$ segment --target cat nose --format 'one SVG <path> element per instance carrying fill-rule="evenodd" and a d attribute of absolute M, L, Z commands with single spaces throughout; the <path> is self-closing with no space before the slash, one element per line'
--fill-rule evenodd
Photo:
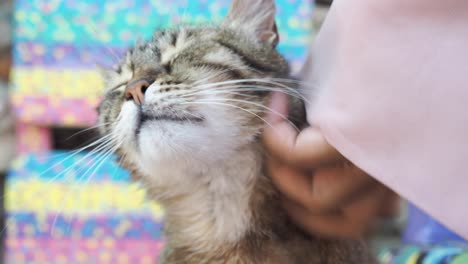
<path fill-rule="evenodd" d="M 125 92 L 125 98 L 128 100 L 134 99 L 132 100 L 139 105 L 143 103 L 144 99 L 144 95 L 148 87 L 151 85 L 152 81 L 146 78 L 140 78 L 130 82 L 126 87 Z"/>

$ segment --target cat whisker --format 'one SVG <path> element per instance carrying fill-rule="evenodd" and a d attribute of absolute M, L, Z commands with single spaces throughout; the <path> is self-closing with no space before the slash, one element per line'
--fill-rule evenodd
<path fill-rule="evenodd" d="M 40 177 L 54 168 L 77 155 L 81 152 L 85 150 L 94 146 L 102 144 L 101 146 L 99 146 L 94 150 L 93 150 L 82 158 L 76 163 L 72 166 L 74 166 L 81 161 L 94 153 L 94 151 L 98 151 L 102 146 L 103 145 L 106 145 L 110 137 L 110 135 L 101 138 L 92 143 L 91 143 L 86 146 L 74 151 L 69 155 L 65 158 L 55 163 L 46 170 L 40 173 L 39 176 Z M 53 182 L 53 181 L 61 176 L 61 174 L 57 174 L 59 175 L 56 175 L 46 183 Z"/>
<path fill-rule="evenodd" d="M 86 185 L 97 170 L 98 169 L 102 166 L 103 162 L 116 150 L 112 149 L 109 149 L 104 152 L 99 154 L 96 158 L 93 166 L 91 166 L 80 176 L 78 178 L 77 184 L 78 184 L 85 179 L 86 179 L 84 183 L 82 184 L 81 188 Z M 61 211 L 63 210 L 65 204 L 69 201 L 70 197 L 70 194 L 63 202 L 61 207 L 62 207 L 57 213 L 52 223 L 50 232 L 53 234 L 56 223 Z M 95 167 L 92 173 L 88 178 L 87 175 L 93 167 Z M 73 190 L 74 191 L 77 189 Z"/>
<path fill-rule="evenodd" d="M 189 102 L 181 103 L 182 104 L 199 104 L 212 105 L 216 105 L 225 106 L 238 109 L 248 113 L 251 114 L 259 119 L 272 128 L 274 128 L 271 123 L 270 123 L 266 120 L 260 116 L 253 112 L 249 110 L 242 107 L 230 104 L 220 102 L 206 101 L 197 101 L 193 102 Z"/>
<path fill-rule="evenodd" d="M 78 135 L 82 134 L 88 131 L 102 127 L 112 124 L 112 122 L 107 122 L 109 123 L 104 123 L 98 124 L 94 126 L 89 127 L 85 129 L 83 129 L 73 134 L 67 138 L 66 137 L 65 141 L 69 140 L 74 137 Z"/>
<path fill-rule="evenodd" d="M 224 90 L 218 90 L 212 91 L 206 90 L 202 90 L 198 92 L 193 94 L 194 95 L 218 95 L 222 94 L 221 95 L 227 94 L 225 95 L 231 95 L 238 96 L 244 98 L 250 98 L 253 100 L 258 100 L 258 95 L 254 95 L 246 93 L 244 93 L 242 92 L 249 91 L 251 90 L 241 90 L 243 89 L 235 90 L 229 89 L 229 86 L 228 89 Z"/>
<path fill-rule="evenodd" d="M 235 85 L 231 86 L 224 86 L 214 87 L 210 88 L 213 89 L 217 91 L 228 90 L 244 91 L 253 91 L 251 92 L 258 91 L 264 91 L 279 92 L 304 100 L 303 96 L 298 93 L 292 93 L 289 91 L 276 87 L 257 85 Z M 202 91 L 206 91 L 210 89 L 201 89 Z"/>
<path fill-rule="evenodd" d="M 197 101 L 198 102 L 219 102 L 217 101 L 224 102 L 236 102 L 254 106 L 262 108 L 264 114 L 265 113 L 273 113 L 281 118 L 290 124 L 295 130 L 299 132 L 300 130 L 295 124 L 288 119 L 288 117 L 267 106 L 249 101 L 237 99 L 233 99 L 209 100 L 202 100 L 204 99 Z"/>
<path fill-rule="evenodd" d="M 90 144 L 77 150 L 76 150 L 65 158 L 51 166 L 50 168 L 40 174 L 39 177 L 52 169 L 58 165 L 78 154 L 88 148 L 96 145 L 100 145 L 88 153 L 78 161 L 71 166 L 65 170 L 59 173 L 45 183 L 46 185 L 50 184 L 61 176 L 69 172 L 73 168 L 81 163 L 85 159 L 92 155 L 98 151 L 104 149 L 113 144 L 114 144 L 113 140 L 115 139 L 114 135 L 107 135 Z M 26 193 L 24 199 L 24 203 L 26 203 L 32 199 L 37 199 L 37 194 L 38 194 L 44 191 L 44 188 L 40 188 L 34 192 Z M 9 226 L 8 222 L 0 232 L 4 232 Z M 3 199 L 7 198 L 8 193 L 1 197 Z M 89 164 L 89 162 L 86 163 Z M 53 221 L 56 222 L 56 220 Z"/>
<path fill-rule="evenodd" d="M 182 112 L 194 117 L 194 118 L 198 119 L 201 117 L 199 116 L 198 116 L 190 112 L 185 110 L 181 110 Z M 193 121 L 191 119 L 187 118 L 186 119 L 187 121 L 193 123 Z"/>
<path fill-rule="evenodd" d="M 213 90 L 200 90 L 194 91 L 190 93 L 180 94 L 180 97 L 185 98 L 194 96 L 199 95 L 215 95 L 222 94 L 237 95 L 241 97 L 247 98 L 258 99 L 258 96 L 244 93 L 240 93 L 244 90 L 234 90 L 229 88 L 236 88 L 227 86 L 224 90 L 219 89 Z"/>
<path fill-rule="evenodd" d="M 190 93 L 181 95 L 182 97 L 195 95 L 202 94 L 207 94 L 209 95 L 214 94 L 218 94 L 234 92 L 256 92 L 260 91 L 279 92 L 301 100 L 307 100 L 303 96 L 298 93 L 291 93 L 282 89 L 273 87 L 265 86 L 260 86 L 236 85 L 234 86 L 229 86 L 211 87 L 211 89 L 198 89 Z M 246 94 L 240 94 L 238 95 L 249 96 Z"/>
<path fill-rule="evenodd" d="M 277 86 L 276 88 L 282 88 L 289 91 L 293 94 L 297 94 L 301 96 L 304 101 L 308 100 L 302 96 L 297 89 L 292 88 L 284 84 L 278 82 L 274 82 L 267 79 L 244 79 L 240 80 L 233 80 L 218 82 L 200 85 L 192 88 L 202 88 L 206 89 L 207 88 L 220 86 L 226 84 L 242 84 L 251 86 L 257 84 L 252 84 L 252 82 L 257 83 L 269 84 Z"/>
<path fill-rule="evenodd" d="M 303 81 L 294 79 L 283 78 L 279 78 L 275 77 L 276 78 L 268 78 L 273 81 L 280 82 L 291 83 L 298 84 L 303 87 L 311 88 L 312 89 L 316 89 L 317 87 L 317 86 L 310 82 Z"/>
<path fill-rule="evenodd" d="M 117 150 L 119 146 L 117 145 L 114 146 L 114 147 L 107 149 L 102 150 L 104 151 L 100 156 L 99 158 L 96 158 L 96 162 L 94 164 L 100 163 L 99 164 L 92 172 L 91 175 L 92 177 L 99 167 L 103 164 L 103 161 L 111 155 Z M 92 168 L 93 167 L 89 167 L 83 174 L 85 176 Z M 116 142 L 111 142 L 114 143 Z"/>
<path fill-rule="evenodd" d="M 103 143 L 98 141 L 98 143 L 99 143 L 103 144 L 100 146 L 88 153 L 83 157 L 72 165 L 63 171 L 57 174 L 53 177 L 47 181 L 45 182 L 45 186 L 47 186 L 63 175 L 67 173 L 76 166 L 78 165 L 85 159 L 92 155 L 96 152 L 108 146 L 110 142 L 105 142 Z M 80 152 L 84 150 L 84 148 L 78 150 L 77 151 L 61 161 L 58 162 L 53 165 L 48 169 L 47 170 L 42 172 L 38 177 L 40 177 L 52 169 L 60 164 L 76 155 Z M 36 192 L 32 193 L 28 193 L 29 195 L 34 196 L 38 193 Z M 5 198 L 5 194 L 2 198 L 3 199 Z M 101 141 L 105 139 L 107 138 L 103 138 Z M 92 145 L 96 145 L 94 144 L 89 144 Z"/>
<path fill-rule="evenodd" d="M 112 154 L 117 150 L 119 146 L 117 145 L 110 149 L 109 149 L 102 154 L 100 158 L 95 162 L 95 164 L 98 163 L 98 164 L 84 183 L 85 186 L 91 179 L 95 174 L 97 171 Z M 91 168 L 89 168 L 84 174 L 85 176 L 87 172 L 88 173 Z"/>

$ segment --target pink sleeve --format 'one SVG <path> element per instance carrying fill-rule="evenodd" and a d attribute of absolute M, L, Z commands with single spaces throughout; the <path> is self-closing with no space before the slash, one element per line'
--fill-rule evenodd
<path fill-rule="evenodd" d="M 468 0 L 336 0 L 312 48 L 311 59 L 303 71 L 303 78 L 311 87 L 304 87 L 315 103 L 307 107 L 309 121 L 323 130 L 327 138 L 336 148 L 357 165 L 464 237 L 468 239 Z"/>

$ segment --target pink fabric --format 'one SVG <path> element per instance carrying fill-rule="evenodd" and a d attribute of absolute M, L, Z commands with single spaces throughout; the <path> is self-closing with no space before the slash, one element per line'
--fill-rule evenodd
<path fill-rule="evenodd" d="M 315 101 L 314 107 L 308 106 L 309 121 L 322 129 L 330 142 L 350 160 L 461 235 L 468 239 L 468 0 L 336 0 L 324 25 L 312 48 L 311 59 L 303 72 L 303 79 L 315 87 L 316 92 L 309 94 Z M 306 92 L 313 91 L 308 86 Z"/>

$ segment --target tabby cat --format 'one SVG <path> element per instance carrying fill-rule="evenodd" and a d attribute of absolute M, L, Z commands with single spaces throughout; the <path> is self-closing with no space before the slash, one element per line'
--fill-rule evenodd
<path fill-rule="evenodd" d="M 278 193 L 263 170 L 264 151 L 259 139 L 268 109 L 267 105 L 272 91 L 281 91 L 297 99 L 299 95 L 289 78 L 289 69 L 285 59 L 274 49 L 279 41 L 274 20 L 274 0 L 234 0 L 229 13 L 220 26 L 183 26 L 156 32 L 150 41 L 138 44 L 130 50 L 115 71 L 105 73 L 107 91 L 99 110 L 103 136 L 113 143 L 122 165 L 128 169 L 135 178 L 143 182 L 150 196 L 164 206 L 166 214 L 165 224 L 166 246 L 159 262 L 164 264 L 195 263 L 276 263 L 289 264 L 322 263 L 370 263 L 364 242 L 328 239 L 310 236 L 290 223 L 279 203 Z M 292 107 L 300 114 L 302 106 L 296 99 Z"/>

